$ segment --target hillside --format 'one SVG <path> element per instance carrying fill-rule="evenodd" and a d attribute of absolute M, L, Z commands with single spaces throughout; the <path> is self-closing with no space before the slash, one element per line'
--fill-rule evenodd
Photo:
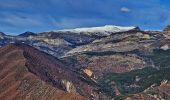
<path fill-rule="evenodd" d="M 0 99 L 2 100 L 23 99 L 35 100 L 39 99 L 44 100 L 48 99 L 53 100 L 81 100 L 85 99 L 77 93 L 69 93 L 65 91 L 59 87 L 57 87 L 57 82 L 55 86 L 49 82 L 53 80 L 46 76 L 53 73 L 48 73 L 50 72 L 43 73 L 40 69 L 47 65 L 50 67 L 54 66 L 53 67 L 56 74 L 57 72 L 57 67 L 61 67 L 59 63 L 55 62 L 56 66 L 50 65 L 49 60 L 46 60 L 48 56 L 40 55 L 42 54 L 38 51 L 32 48 L 32 47 L 21 45 L 10 45 L 0 48 L 0 75 Z M 37 56 L 39 59 L 34 60 Z M 47 68 L 46 70 L 48 71 L 51 70 Z M 41 61 L 39 60 L 41 57 Z M 40 54 L 39 56 L 36 55 Z M 45 64 L 46 62 L 46 65 L 42 65 Z"/>

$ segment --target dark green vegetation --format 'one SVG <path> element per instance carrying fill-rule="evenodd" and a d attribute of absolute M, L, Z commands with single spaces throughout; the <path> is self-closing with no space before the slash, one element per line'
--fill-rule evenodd
<path fill-rule="evenodd" d="M 152 56 L 151 57 L 151 58 L 156 66 L 161 68 L 165 68 L 170 67 L 170 50 L 165 50 L 167 51 L 159 49 L 155 49 Z"/>
<path fill-rule="evenodd" d="M 112 51 L 107 51 L 103 52 L 89 52 L 83 53 L 90 56 L 102 56 L 111 55 L 118 54 L 116 52 Z"/>
<path fill-rule="evenodd" d="M 152 85 L 156 83 L 158 85 L 164 80 L 170 80 L 170 61 L 169 63 L 170 57 L 170 50 L 165 51 L 163 50 L 154 50 L 152 55 L 148 58 L 151 58 L 156 66 L 156 67 L 160 67 L 159 70 L 155 68 L 149 67 L 128 72 L 119 74 L 117 73 L 108 73 L 104 74 L 104 77 L 99 80 L 99 84 L 101 84 L 101 90 L 105 93 L 110 96 L 115 97 L 115 94 L 113 90 L 114 90 L 114 86 L 118 86 L 117 87 L 121 94 L 121 99 L 124 95 L 125 96 L 141 92 L 143 91 Z M 112 83 L 115 82 L 115 85 L 110 83 Z"/>
<path fill-rule="evenodd" d="M 107 89 L 105 88 L 104 87 L 103 91 L 106 92 L 109 96 L 113 90 L 112 86 L 109 84 L 113 81 L 115 82 L 118 87 L 118 88 L 122 95 L 125 95 L 137 93 L 141 92 L 155 83 L 160 84 L 161 81 L 165 79 L 166 79 L 170 80 L 170 68 L 167 68 L 159 70 L 158 70 L 154 68 L 148 67 L 143 69 L 137 70 L 136 70 L 129 72 L 121 74 L 111 73 L 105 75 L 99 82 L 105 85 L 101 85 L 107 87 L 105 86 L 111 87 Z M 140 78 L 138 79 L 140 80 L 136 81 L 136 77 Z M 110 95 L 113 96 L 115 95 Z"/>

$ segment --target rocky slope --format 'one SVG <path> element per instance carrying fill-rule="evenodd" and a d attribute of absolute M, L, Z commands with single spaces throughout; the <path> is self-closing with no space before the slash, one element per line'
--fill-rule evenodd
<path fill-rule="evenodd" d="M 87 29 L 89 30 L 93 30 L 90 32 L 85 32 L 86 28 L 82 28 L 78 31 L 71 31 L 71 28 L 68 32 L 68 30 L 62 30 L 47 32 L 38 33 L 28 32 L 23 33 L 17 36 L 9 36 L 4 34 L 0 34 L 0 46 L 11 43 L 22 43 L 30 45 L 40 50 L 52 55 L 56 57 L 60 57 L 64 55 L 67 52 L 78 46 L 90 43 L 96 39 L 100 39 L 100 38 L 108 36 L 110 34 L 117 32 L 125 31 L 130 30 L 138 30 L 138 28 L 134 27 L 129 27 L 111 26 L 105 26 L 101 27 L 97 27 L 97 31 L 95 27 L 93 28 Z M 103 35 L 103 32 L 108 33 L 108 35 Z"/>
<path fill-rule="evenodd" d="M 137 97 L 138 93 L 139 93 L 150 87 L 153 84 L 159 84 L 165 79 L 169 80 L 168 73 L 164 70 L 169 71 L 169 69 L 163 69 L 169 67 L 168 59 L 169 59 L 169 45 L 169 39 L 165 36 L 163 32 L 155 31 L 150 31 L 130 30 L 130 31 L 114 33 L 106 37 L 100 38 L 101 39 L 96 39 L 91 43 L 84 45 L 79 46 L 71 50 L 64 55 L 61 59 L 65 61 L 70 65 L 74 66 L 78 70 L 85 72 L 88 76 L 97 81 L 100 86 L 101 91 L 112 97 L 113 97 L 119 100 L 124 99 L 129 95 L 133 94 L 137 94 L 133 97 Z M 136 100 L 141 100 L 149 98 L 154 100 L 152 96 L 145 95 L 143 98 L 139 98 Z M 149 72 L 151 74 L 145 74 Z M 160 74 L 154 74 L 156 73 L 162 73 Z M 152 75 L 156 75 L 153 78 Z M 166 54 L 166 58 L 164 58 L 165 56 Z"/>
<path fill-rule="evenodd" d="M 167 36 L 168 28 L 163 31 L 143 31 L 136 27 L 103 26 L 105 27 L 80 28 L 61 30 L 49 32 L 44 32 L 33 35 L 27 32 L 22 36 L 9 36 L 4 34 L 0 35 L 0 45 L 3 46 L 12 43 L 12 44 L 19 43 L 20 45 L 14 45 L 1 48 L 15 47 L 22 52 L 22 57 L 26 60 L 24 64 L 29 73 L 33 74 L 46 84 L 69 95 L 68 97 L 72 95 L 72 94 L 77 97 L 83 97 L 90 100 L 111 100 L 109 99 L 121 100 L 125 99 L 130 100 L 149 100 L 162 99 L 169 100 L 169 85 L 170 76 L 169 78 L 170 65 L 169 61 L 170 57 L 170 50 L 169 52 L 170 42 L 168 34 Z M 5 51 L 1 55 L 9 54 Z M 20 44 L 27 44 L 31 46 L 22 45 Z M 166 83 L 163 86 L 162 83 Z M 38 49 L 31 48 L 33 47 Z"/>
<path fill-rule="evenodd" d="M 16 95 L 8 99 L 17 98 L 21 99 L 24 98 L 32 99 L 37 99 L 38 97 L 43 98 L 55 99 L 68 100 L 73 99 L 82 100 L 86 99 L 93 100 L 91 99 L 100 100 L 100 98 L 107 100 L 111 97 L 105 95 L 104 93 L 99 92 L 100 88 L 96 82 L 83 72 L 79 71 L 77 71 L 69 65 L 67 66 L 60 60 L 49 55 L 45 53 L 41 52 L 34 48 L 33 47 L 21 44 L 12 44 L 5 46 L 0 49 L 0 53 L 1 57 L 0 61 L 1 73 L 0 72 L 1 78 L 1 83 L 0 88 L 1 86 L 2 91 L 9 88 L 13 87 L 12 85 L 16 83 L 17 84 L 16 88 L 14 85 L 14 88 L 13 92 L 19 91 Z M 8 98 L 8 93 L 12 92 L 13 91 L 6 91 L 4 92 L 0 92 L 0 96 L 1 94 L 3 100 Z M 22 88 L 21 91 L 17 89 L 21 88 Z M 39 94 L 34 95 L 35 93 L 36 92 Z M 40 85 L 41 87 L 38 86 Z"/>
<path fill-rule="evenodd" d="M 66 92 L 58 87 L 54 87 L 50 82 L 51 78 L 46 76 L 49 74 L 53 74 L 51 73 L 47 73 L 50 68 L 45 70 L 47 70 L 46 74 L 43 77 L 41 70 L 37 70 L 42 68 L 43 66 L 42 61 L 46 61 L 44 57 L 42 55 L 38 55 L 43 59 L 40 62 L 37 58 L 35 62 L 35 60 L 36 54 L 39 52 L 35 52 L 34 56 L 30 54 L 34 53 L 33 52 L 30 47 L 25 46 L 10 45 L 0 48 L 0 74 L 0 99 L 3 100 L 12 100 L 16 99 L 23 100 L 29 99 L 30 100 L 37 100 L 39 99 L 44 100 L 48 99 L 53 100 L 85 100 L 85 98 L 84 98 L 77 93 L 70 93 Z M 36 66 L 33 64 L 40 64 L 41 62 L 41 65 L 36 65 Z M 56 69 L 59 66 L 61 65 L 56 65 Z M 32 62 L 30 65 L 30 61 Z M 25 51 L 28 50 L 30 51 Z"/>

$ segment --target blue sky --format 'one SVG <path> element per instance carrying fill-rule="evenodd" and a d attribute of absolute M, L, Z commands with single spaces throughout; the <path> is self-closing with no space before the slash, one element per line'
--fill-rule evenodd
<path fill-rule="evenodd" d="M 0 0 L 0 31 L 10 34 L 14 35 L 22 33 L 26 31 L 40 32 L 67 28 L 86 27 L 100 26 L 107 25 L 134 26 L 138 26 L 143 29 L 162 30 L 166 26 L 170 24 L 170 0 Z"/>

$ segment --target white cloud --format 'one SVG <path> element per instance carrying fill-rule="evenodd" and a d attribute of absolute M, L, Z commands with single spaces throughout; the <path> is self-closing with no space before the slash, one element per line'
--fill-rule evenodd
<path fill-rule="evenodd" d="M 126 7 L 122 7 L 120 10 L 121 12 L 125 12 L 126 13 L 132 11 L 130 9 Z"/>

